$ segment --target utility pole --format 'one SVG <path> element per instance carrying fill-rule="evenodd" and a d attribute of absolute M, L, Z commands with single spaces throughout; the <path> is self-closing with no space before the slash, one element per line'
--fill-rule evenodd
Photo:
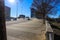
<path fill-rule="evenodd" d="M 5 14 L 4 9 L 4 0 L 0 0 L 0 40 L 7 40 L 6 31 L 5 20 L 5 15 L 4 12 Z"/>
<path fill-rule="evenodd" d="M 16 11 L 16 21 L 18 18 L 18 12 L 19 10 L 18 11 L 19 5 L 18 1 L 20 2 L 21 5 L 22 2 L 22 0 L 21 0 L 17 0 L 16 5 L 17 10 Z M 23 9 L 22 4 L 21 6 L 21 14 L 22 12 L 22 7 Z"/>
<path fill-rule="evenodd" d="M 16 14 L 16 19 L 18 19 L 18 0 L 16 3 L 16 9 L 17 7 Z"/>

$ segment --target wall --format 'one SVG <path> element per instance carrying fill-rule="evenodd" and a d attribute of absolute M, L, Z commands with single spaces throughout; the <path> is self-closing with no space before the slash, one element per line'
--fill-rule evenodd
<path fill-rule="evenodd" d="M 6 6 L 5 7 L 5 17 L 6 21 L 9 21 L 10 19 L 10 8 Z"/>

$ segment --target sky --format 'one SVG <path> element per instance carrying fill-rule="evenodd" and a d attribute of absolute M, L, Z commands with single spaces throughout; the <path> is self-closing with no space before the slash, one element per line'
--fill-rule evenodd
<path fill-rule="evenodd" d="M 30 10 L 31 4 L 32 4 L 33 0 L 15 0 L 15 1 L 14 0 L 12 1 L 12 0 L 5 0 L 5 5 L 11 8 L 11 17 L 17 17 L 22 14 L 26 16 L 29 16 L 29 17 L 31 16 L 31 10 Z M 54 17 L 57 18 L 60 15 L 60 4 L 57 5 L 57 14 L 56 15 L 50 15 L 50 17 Z M 18 6 L 17 5 L 18 5 Z M 18 9 L 18 10 L 17 10 Z M 17 12 L 18 12 L 18 13 Z M 17 15 L 18 14 L 18 15 Z"/>
<path fill-rule="evenodd" d="M 11 17 L 16 17 L 22 14 L 26 16 L 29 16 L 30 18 L 31 13 L 30 8 L 33 0 L 12 0 L 14 1 L 10 0 L 5 0 L 5 6 L 7 6 L 11 8 L 10 14 L 11 12 Z M 17 13 L 18 11 L 18 15 Z"/>
<path fill-rule="evenodd" d="M 56 4 L 57 12 L 55 15 L 50 15 L 51 18 L 58 18 L 60 15 L 60 4 L 58 4 L 57 6 Z"/>

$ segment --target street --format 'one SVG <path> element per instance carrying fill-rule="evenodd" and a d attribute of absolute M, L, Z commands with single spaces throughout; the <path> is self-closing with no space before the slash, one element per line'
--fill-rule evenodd
<path fill-rule="evenodd" d="M 41 20 L 34 18 L 36 19 L 29 20 L 31 21 L 21 22 L 22 23 L 16 22 L 14 25 L 14 23 L 9 25 L 7 24 L 6 23 L 7 33 L 7 40 L 45 40 L 45 29 L 46 31 L 45 25 L 42 24 L 42 20 L 40 19 Z"/>

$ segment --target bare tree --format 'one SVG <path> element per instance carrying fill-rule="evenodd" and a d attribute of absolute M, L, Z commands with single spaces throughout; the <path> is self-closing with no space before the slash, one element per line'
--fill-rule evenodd
<path fill-rule="evenodd" d="M 60 15 L 58 17 L 60 20 Z"/>
<path fill-rule="evenodd" d="M 32 7 L 30 7 L 36 10 L 35 14 L 38 16 L 38 12 L 40 14 L 42 14 L 43 20 L 44 25 L 45 24 L 45 20 L 47 15 L 50 14 L 56 14 L 57 12 L 57 8 L 56 7 L 58 3 L 59 5 L 60 1 L 60 0 L 33 0 Z"/>

